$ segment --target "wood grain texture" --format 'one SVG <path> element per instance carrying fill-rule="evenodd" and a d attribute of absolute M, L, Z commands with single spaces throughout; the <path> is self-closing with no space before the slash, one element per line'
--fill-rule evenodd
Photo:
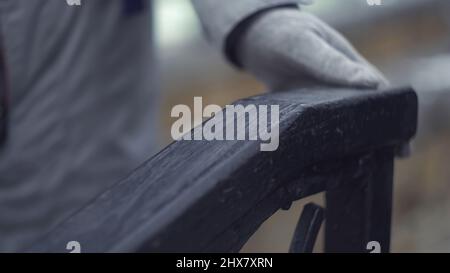
<path fill-rule="evenodd" d="M 1 97 L 0 100 L 0 150 L 4 144 L 5 144 L 7 136 L 7 118 L 6 107 L 1 104 Z"/>
<path fill-rule="evenodd" d="M 339 187 L 354 171 L 362 155 L 387 146 L 397 146 L 410 140 L 415 135 L 417 116 L 417 97 L 413 90 L 407 88 L 387 91 L 371 91 L 340 89 L 323 90 L 319 89 L 267 94 L 239 101 L 234 104 L 280 105 L 280 148 L 274 152 L 261 152 L 258 141 L 183 141 L 175 142 L 145 163 L 128 177 L 106 191 L 34 245 L 29 252 L 65 252 L 66 243 L 75 240 L 81 243 L 84 252 L 219 252 L 238 251 L 259 226 L 278 209 L 289 205 L 293 201 L 332 188 Z"/>
<path fill-rule="evenodd" d="M 8 92 L 9 87 L 7 81 L 6 74 L 7 76 L 6 70 L 6 66 L 4 57 L 1 51 L 0 54 L 0 150 L 6 141 L 8 125 Z M 3 42 L 0 36 L 0 50 L 2 50 Z"/>
<path fill-rule="evenodd" d="M 382 253 L 388 253 L 390 248 L 393 180 L 394 154 L 394 149 L 387 147 L 361 157 L 359 160 L 359 166 L 354 166 L 353 170 L 349 169 L 348 172 L 352 177 L 347 178 L 345 185 L 343 182 L 338 188 L 329 189 L 326 193 L 326 208 L 325 249 L 326 253 L 361 253 L 368 252 L 367 243 L 374 241 L 380 244 Z"/>

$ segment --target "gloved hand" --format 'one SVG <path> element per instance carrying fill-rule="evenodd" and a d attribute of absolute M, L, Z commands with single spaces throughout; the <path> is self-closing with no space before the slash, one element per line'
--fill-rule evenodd
<path fill-rule="evenodd" d="M 291 88 L 320 85 L 347 86 L 366 88 L 378 88 L 388 85 L 387 81 L 378 70 L 366 61 L 343 36 L 315 16 L 294 8 L 279 8 L 261 13 L 247 23 L 244 31 L 240 33 L 234 53 L 237 62 L 263 82 L 272 90 L 283 90 Z"/>

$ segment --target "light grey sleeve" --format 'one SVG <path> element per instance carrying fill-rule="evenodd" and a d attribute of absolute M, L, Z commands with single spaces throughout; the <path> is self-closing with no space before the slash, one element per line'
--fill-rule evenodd
<path fill-rule="evenodd" d="M 227 40 L 230 35 L 241 22 L 255 14 L 261 11 L 272 8 L 286 6 L 295 6 L 306 1 L 304 0 L 192 0 L 194 6 L 199 16 L 208 39 L 212 44 L 226 54 L 227 46 Z"/>

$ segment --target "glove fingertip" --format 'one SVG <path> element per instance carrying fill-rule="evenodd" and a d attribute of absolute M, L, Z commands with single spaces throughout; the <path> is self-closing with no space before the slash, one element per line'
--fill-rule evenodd
<path fill-rule="evenodd" d="M 385 88 L 389 86 L 389 82 L 382 76 L 374 72 L 370 69 L 366 67 L 361 67 L 360 69 L 353 78 L 352 81 L 355 85 L 368 88 L 380 89 Z"/>

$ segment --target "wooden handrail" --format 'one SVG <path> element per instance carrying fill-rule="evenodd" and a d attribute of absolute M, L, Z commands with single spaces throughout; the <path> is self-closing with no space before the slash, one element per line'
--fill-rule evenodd
<path fill-rule="evenodd" d="M 326 252 L 365 252 L 368 241 L 379 241 L 383 251 L 389 251 L 394 149 L 412 139 L 416 131 L 418 102 L 415 92 L 408 88 L 388 91 L 375 91 L 340 89 L 318 89 L 266 94 L 239 101 L 234 104 L 280 105 L 280 146 L 275 152 L 261 152 L 257 141 L 181 141 L 175 142 L 149 160 L 124 180 L 119 182 L 64 222 L 32 247 L 30 252 L 68 252 L 65 248 L 68 241 L 79 241 L 84 252 L 237 252 L 265 220 L 281 208 L 286 207 L 292 202 L 319 192 L 326 192 L 327 199 L 326 218 Z"/>

